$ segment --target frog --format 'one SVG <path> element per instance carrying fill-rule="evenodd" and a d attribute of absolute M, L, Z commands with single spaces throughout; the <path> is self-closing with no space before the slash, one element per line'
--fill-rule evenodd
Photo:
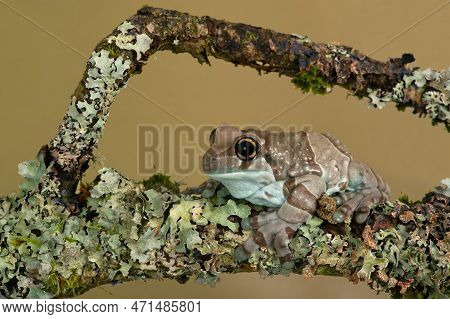
<path fill-rule="evenodd" d="M 203 154 L 202 165 L 203 172 L 210 178 L 203 184 L 202 193 L 204 197 L 211 197 L 218 186 L 222 184 L 235 199 L 243 199 L 251 203 L 265 208 L 261 213 L 241 221 L 242 229 L 253 231 L 245 243 L 236 250 L 238 260 L 244 260 L 257 250 L 264 247 L 274 250 L 281 261 L 287 263 L 291 261 L 293 257 L 289 244 L 300 226 L 312 218 L 317 211 L 319 199 L 326 194 L 336 200 L 337 208 L 333 216 L 333 222 L 340 223 L 351 220 L 361 224 L 367 220 L 374 206 L 389 201 L 390 190 L 386 182 L 365 163 L 354 161 L 352 156 L 343 143 L 329 134 L 310 131 L 286 132 L 276 132 L 254 129 L 243 129 L 227 124 L 221 124 L 211 132 L 209 139 L 209 149 Z"/>

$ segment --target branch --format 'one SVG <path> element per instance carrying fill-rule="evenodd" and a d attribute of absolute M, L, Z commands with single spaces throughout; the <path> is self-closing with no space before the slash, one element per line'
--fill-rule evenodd
<path fill-rule="evenodd" d="M 404 54 L 401 58 L 391 59 L 386 62 L 379 62 L 349 47 L 331 44 L 316 43 L 304 36 L 285 34 L 253 26 L 228 22 L 207 17 L 197 17 L 175 11 L 148 7 L 144 7 L 117 28 L 97 45 L 88 64 L 83 78 L 76 89 L 67 113 L 56 136 L 49 145 L 48 162 L 55 162 L 55 173 L 64 185 L 66 203 L 75 202 L 71 196 L 77 184 L 92 158 L 92 152 L 100 140 L 114 98 L 132 76 L 141 72 L 144 64 L 150 55 L 158 51 L 169 50 L 175 53 L 189 53 L 201 63 L 209 63 L 208 57 L 212 56 L 239 65 L 249 66 L 261 72 L 274 72 L 291 77 L 293 82 L 303 90 L 321 94 L 329 92 L 333 85 L 339 85 L 358 97 L 369 97 L 369 104 L 380 109 L 389 101 L 395 102 L 400 111 L 410 106 L 416 114 L 432 117 L 433 124 L 442 123 L 450 130 L 449 92 L 450 88 L 450 71 L 414 70 L 406 67 L 407 63 L 414 61 L 412 54 Z"/>
<path fill-rule="evenodd" d="M 99 285 L 143 279 L 174 279 L 183 283 L 193 276 L 199 282 L 214 285 L 219 278 L 219 274 L 258 271 L 264 276 L 294 273 L 310 276 L 315 275 L 346 276 L 351 282 L 366 281 L 373 290 L 389 292 L 393 297 L 417 297 L 424 298 L 449 297 L 449 245 L 449 197 L 435 193 L 428 194 L 422 202 L 379 206 L 366 225 L 336 225 L 326 222 L 336 208 L 334 200 L 328 197 L 321 198 L 318 215 L 325 219 L 314 218 L 301 227 L 290 244 L 294 257 L 292 264 L 283 266 L 272 250 L 264 249 L 253 254 L 247 262 L 239 262 L 234 258 L 235 251 L 251 234 L 240 227 L 240 220 L 258 212 L 263 208 L 230 198 L 225 189 L 219 190 L 211 200 L 180 195 L 175 184 L 169 182 L 167 177 L 158 175 L 141 183 L 135 183 L 111 169 L 102 169 L 92 188 L 79 191 L 86 194 L 86 207 L 79 215 L 72 215 L 60 205 L 46 201 L 45 189 L 29 193 L 23 197 L 11 196 L 0 200 L 0 224 L 3 229 L 0 242 L 0 296 L 11 298 L 73 297 Z"/>
<path fill-rule="evenodd" d="M 211 56 L 266 72 L 276 72 L 293 78 L 293 82 L 305 91 L 327 93 L 333 85 L 343 86 L 356 96 L 368 96 L 374 106 L 381 107 L 388 99 L 396 102 L 399 109 L 409 105 L 417 113 L 430 115 L 435 123 L 444 123 L 448 128 L 448 71 L 412 70 L 404 66 L 413 59 L 410 55 L 384 62 L 375 61 L 348 47 L 315 43 L 305 37 L 285 34 L 241 24 L 236 24 L 205 17 L 196 17 L 174 11 L 145 7 L 118 27 L 113 33 L 98 44 L 89 61 L 56 137 L 40 150 L 36 160 L 20 164 L 19 172 L 24 178 L 20 192 L 0 199 L 0 297 L 17 298 L 76 296 L 97 285 L 147 278 L 151 279 L 170 278 L 183 282 L 192 277 L 213 285 L 221 272 L 259 271 L 264 275 L 295 273 L 346 276 L 352 281 L 365 280 L 376 291 L 387 291 L 397 297 L 446 297 L 449 293 L 449 203 L 448 190 L 428 194 L 422 202 L 379 206 L 362 229 L 355 224 L 334 225 L 326 221 L 336 208 L 334 200 L 327 197 L 321 198 L 318 216 L 300 228 L 290 245 L 294 255 L 294 263 L 282 266 L 272 251 L 267 249 L 256 252 L 247 262 L 238 262 L 234 257 L 235 249 L 248 238 L 249 232 L 240 228 L 240 220 L 264 209 L 232 198 L 222 188 L 211 201 L 179 194 L 178 186 L 159 174 L 141 184 L 131 181 L 113 170 L 104 168 L 91 186 L 80 183 L 101 137 L 113 100 L 132 75 L 142 72 L 142 67 L 150 55 L 159 50 L 189 53 L 203 64 Z"/>

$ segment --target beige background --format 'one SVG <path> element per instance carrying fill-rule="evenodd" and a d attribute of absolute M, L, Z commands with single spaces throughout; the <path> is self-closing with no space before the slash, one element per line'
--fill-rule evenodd
<path fill-rule="evenodd" d="M 398 36 L 370 56 L 384 60 L 390 57 L 399 57 L 404 52 L 414 52 L 419 67 L 448 68 L 450 5 L 442 8 L 404 33 L 399 34 L 447 1 L 440 0 L 418 1 L 404 0 L 290 1 L 234 0 L 221 1 L 199 0 L 182 1 L 40 0 L 0 0 L 1 77 L 0 94 L 0 143 L 1 147 L 0 168 L 0 195 L 15 191 L 20 180 L 17 174 L 17 163 L 33 158 L 38 149 L 52 138 L 65 111 L 70 97 L 84 69 L 85 59 L 73 50 L 87 56 L 98 41 L 145 3 L 168 8 L 276 29 L 281 32 L 306 34 L 317 41 L 346 43 L 368 54 L 393 37 Z M 408 113 L 399 113 L 391 104 L 381 111 L 367 109 L 367 102 L 351 97 L 343 90 L 337 87 L 331 95 L 309 97 L 277 117 L 273 117 L 303 97 L 300 91 L 294 89 L 288 78 L 269 75 L 259 77 L 254 70 L 212 60 L 213 67 L 201 66 L 188 55 L 175 55 L 163 52 L 151 58 L 142 75 L 132 79 L 131 85 L 172 113 L 195 127 L 217 124 L 224 121 L 241 125 L 263 123 L 273 118 L 272 123 L 284 126 L 310 124 L 314 130 L 330 132 L 344 141 L 357 159 L 367 162 L 387 180 L 396 197 L 403 191 L 416 199 L 450 173 L 448 136 L 443 127 L 431 127 L 429 119 L 419 119 Z M 341 278 L 316 278 L 307 280 L 299 276 L 283 277 L 261 280 L 257 274 L 222 276 L 222 281 L 213 289 L 192 283 L 181 285 L 174 282 L 139 282 L 98 288 L 87 293 L 84 297 L 148 298 L 167 297 L 240 298 L 304 297 L 380 298 L 364 285 L 353 285 Z M 98 154 L 105 157 L 104 165 L 113 167 L 135 179 L 144 178 L 137 171 L 137 124 L 174 125 L 180 123 L 131 90 L 124 90 L 115 103 Z M 197 171 L 183 180 L 192 186 L 204 179 Z M 67 44 L 60 43 L 37 26 L 47 30 Z M 166 166 L 165 171 L 177 178 L 182 178 Z M 3 3 L 16 8 L 16 13 Z"/>

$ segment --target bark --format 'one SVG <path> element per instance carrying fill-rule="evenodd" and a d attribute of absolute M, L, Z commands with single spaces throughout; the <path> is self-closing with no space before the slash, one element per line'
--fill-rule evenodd
<path fill-rule="evenodd" d="M 209 56 L 254 68 L 261 72 L 275 72 L 290 77 L 302 90 L 320 94 L 329 92 L 333 85 L 340 85 L 359 97 L 369 97 L 371 105 L 382 108 L 387 101 L 394 101 L 399 109 L 410 107 L 417 114 L 430 116 L 434 123 L 441 123 L 449 128 L 449 71 L 412 70 L 405 65 L 414 60 L 410 54 L 384 62 L 374 60 L 349 47 L 317 43 L 303 36 L 282 34 L 271 30 L 161 9 L 145 7 L 122 24 L 98 44 L 93 53 L 55 138 L 40 150 L 36 160 L 20 164 L 19 172 L 24 178 L 19 194 L 0 198 L 0 297 L 71 297 L 102 284 L 149 278 L 172 278 L 182 282 L 193 276 L 199 281 L 214 284 L 221 272 L 259 271 L 264 275 L 292 273 L 338 275 L 348 277 L 351 281 L 366 280 L 374 290 L 390 292 L 394 297 L 447 297 L 449 292 L 449 206 L 448 189 L 428 194 L 422 202 L 378 206 L 366 225 L 334 225 L 326 221 L 336 208 L 333 199 L 323 197 L 318 217 L 302 226 L 291 243 L 295 263 L 283 266 L 270 249 L 262 249 L 245 262 L 238 262 L 234 257 L 234 251 L 250 234 L 239 227 L 242 219 L 262 209 L 230 198 L 223 189 L 211 200 L 180 195 L 177 186 L 161 176 L 139 183 L 129 180 L 113 170 L 104 168 L 91 186 L 80 183 L 103 132 L 114 98 L 132 76 L 139 73 L 150 55 L 161 50 L 190 54 L 202 63 L 208 63 Z"/>

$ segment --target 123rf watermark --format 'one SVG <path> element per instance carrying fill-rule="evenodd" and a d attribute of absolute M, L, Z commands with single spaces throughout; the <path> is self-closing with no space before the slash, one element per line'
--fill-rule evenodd
<path fill-rule="evenodd" d="M 196 127 L 189 125 L 164 125 L 140 124 L 137 128 L 137 162 L 137 173 L 141 176 L 147 176 L 158 172 L 173 175 L 185 176 L 195 173 L 201 173 L 201 166 L 203 154 L 210 148 L 210 138 L 211 132 L 218 126 L 210 125 L 201 125 Z M 285 126 L 276 124 L 267 126 L 263 129 L 275 133 L 288 132 L 311 131 L 312 127 L 310 124 Z M 258 125 L 246 125 L 242 130 L 254 129 L 259 130 Z"/>

